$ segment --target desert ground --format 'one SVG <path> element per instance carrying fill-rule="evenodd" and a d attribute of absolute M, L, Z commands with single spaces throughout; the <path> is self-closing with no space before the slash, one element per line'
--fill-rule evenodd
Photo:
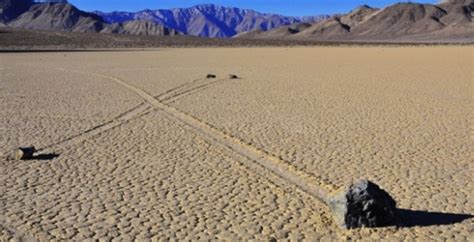
<path fill-rule="evenodd" d="M 472 115 L 474 91 L 474 46 L 347 46 L 329 47 L 207 48 L 167 48 L 138 51 L 129 50 L 80 52 L 0 53 L 0 241 L 17 240 L 136 240 L 140 241 L 197 240 L 239 241 L 244 240 L 377 240 L 383 238 L 397 240 L 474 240 L 474 182 L 474 120 Z M 297 179 L 331 193 L 352 182 L 364 178 L 371 179 L 392 195 L 401 211 L 403 225 L 382 228 L 345 230 L 335 225 L 330 209 L 323 203 L 295 185 L 292 179 Z M 15 147 L 33 145 L 42 151 L 32 159 L 17 161 L 7 158 Z M 264 165 L 281 167 L 276 173 Z M 205 77 L 210 73 L 217 75 L 213 80 Z M 238 75 L 238 79 L 229 79 L 229 74 Z"/>

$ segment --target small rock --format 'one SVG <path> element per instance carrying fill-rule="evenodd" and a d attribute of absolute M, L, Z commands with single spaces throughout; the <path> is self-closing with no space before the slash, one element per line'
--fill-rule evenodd
<path fill-rule="evenodd" d="M 29 147 L 27 147 L 15 149 L 13 153 L 13 159 L 18 160 L 24 160 L 31 159 L 36 151 L 35 147 L 33 146 Z"/>
<path fill-rule="evenodd" d="M 218 77 L 217 76 L 213 74 L 208 74 L 206 77 L 206 78 L 211 79 Z"/>
<path fill-rule="evenodd" d="M 342 227 L 348 229 L 366 227 L 381 227 L 391 225 L 396 222 L 397 216 L 396 202 L 387 192 L 383 190 L 377 185 L 367 180 L 362 180 L 351 185 L 342 192 L 338 194 L 329 202 L 334 214 L 336 222 Z"/>
<path fill-rule="evenodd" d="M 239 77 L 237 75 L 231 74 L 229 76 L 230 79 L 239 79 Z"/>

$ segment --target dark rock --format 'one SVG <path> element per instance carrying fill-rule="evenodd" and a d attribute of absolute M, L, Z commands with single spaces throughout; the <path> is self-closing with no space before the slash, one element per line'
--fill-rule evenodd
<path fill-rule="evenodd" d="M 212 74 L 208 74 L 206 77 L 206 78 L 211 79 L 216 78 L 216 75 Z"/>
<path fill-rule="evenodd" d="M 13 159 L 18 160 L 24 160 L 31 159 L 36 151 L 35 147 L 33 146 L 29 147 L 27 147 L 15 149 L 13 153 Z"/>
<path fill-rule="evenodd" d="M 340 226 L 348 229 L 366 227 L 381 227 L 395 224 L 397 220 L 397 215 L 396 202 L 387 192 L 383 190 L 377 185 L 367 180 L 363 180 L 353 184 L 330 200 L 329 204 L 333 211 L 336 221 Z"/>
<path fill-rule="evenodd" d="M 230 79 L 239 79 L 239 77 L 237 75 L 231 74 L 229 76 Z"/>

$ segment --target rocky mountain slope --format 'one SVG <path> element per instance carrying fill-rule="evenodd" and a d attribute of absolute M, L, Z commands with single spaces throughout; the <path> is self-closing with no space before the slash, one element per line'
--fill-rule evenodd
<path fill-rule="evenodd" d="M 270 39 L 274 37 L 275 36 L 279 36 L 280 38 L 290 36 L 299 33 L 312 26 L 312 24 L 308 23 L 296 23 L 291 25 L 278 28 L 266 31 L 260 30 L 256 30 L 235 35 L 234 38 L 244 37 L 245 38 L 250 38 L 263 39 L 267 38 Z"/>
<path fill-rule="evenodd" d="M 36 4 L 30 7 L 30 9 L 9 23 L 7 24 L 11 27 L 27 29 L 52 30 L 61 31 L 84 32 L 98 32 L 103 29 L 105 24 L 101 17 L 90 13 L 84 12 L 67 3 L 44 3 L 40 4 Z"/>
<path fill-rule="evenodd" d="M 426 40 L 431 39 L 435 41 L 440 41 L 454 39 L 462 41 L 474 41 L 474 25 L 472 19 L 474 15 L 474 0 L 452 0 L 436 5 L 430 4 L 400 3 L 381 9 L 372 8 L 366 5 L 360 7 L 347 14 L 333 17 L 327 20 L 315 23 L 301 31 L 292 31 L 288 32 L 286 27 L 281 28 L 264 32 L 253 31 L 240 35 L 239 38 L 275 39 L 282 38 L 313 40 L 334 40 L 339 41 L 343 40 L 372 41 L 399 40 Z"/>
<path fill-rule="evenodd" d="M 33 0 L 1 0 L 0 3 L 0 23 L 4 23 L 8 22 L 17 17 L 29 9 L 33 4 Z"/>
<path fill-rule="evenodd" d="M 141 20 L 132 20 L 134 21 L 129 21 L 122 23 L 117 23 L 109 25 L 100 31 L 102 33 L 124 34 L 135 35 L 142 35 L 163 36 L 172 36 L 181 34 L 177 30 L 167 28 L 162 25 L 157 24 L 151 21 Z"/>

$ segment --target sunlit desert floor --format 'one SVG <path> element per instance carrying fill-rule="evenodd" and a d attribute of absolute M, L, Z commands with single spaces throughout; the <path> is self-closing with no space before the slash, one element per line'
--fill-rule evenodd
<path fill-rule="evenodd" d="M 40 240 L 82 240 L 86 239 L 161 240 L 315 240 L 378 239 L 385 238 L 412 240 L 474 240 L 474 123 L 472 114 L 474 91 L 474 46 L 439 47 L 340 47 L 159 49 L 146 51 L 66 52 L 40 53 L 0 53 L 0 241 L 15 239 Z M 334 223 L 330 209 L 319 200 L 262 166 L 247 151 L 284 166 L 295 174 L 302 174 L 329 193 L 360 178 L 368 178 L 390 193 L 404 212 L 404 226 L 373 229 L 343 230 Z M 14 161 L 6 158 L 15 147 L 30 145 L 43 149 L 33 160 Z M 208 73 L 216 74 L 216 79 L 205 79 Z M 238 75 L 240 79 L 229 79 L 228 74 Z"/>

